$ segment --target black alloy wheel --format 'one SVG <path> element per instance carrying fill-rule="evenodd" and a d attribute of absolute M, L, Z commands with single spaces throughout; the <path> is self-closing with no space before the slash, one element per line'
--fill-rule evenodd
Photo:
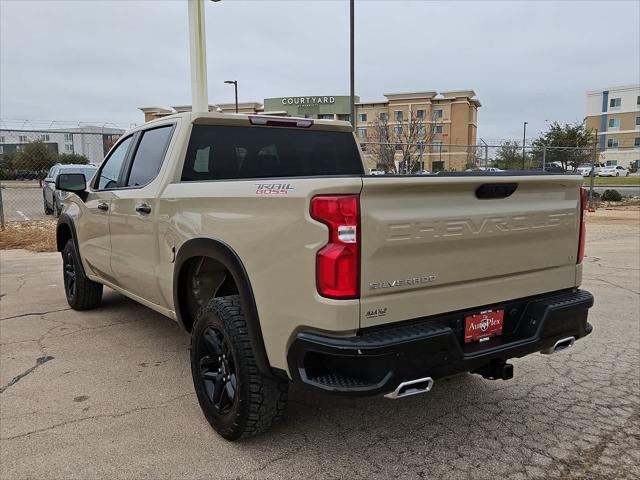
<path fill-rule="evenodd" d="M 77 287 L 76 279 L 77 275 L 75 261 L 72 249 L 65 249 L 63 257 L 64 288 L 70 303 L 74 301 L 76 297 Z"/>
<path fill-rule="evenodd" d="M 231 348 L 228 341 L 222 332 L 214 327 L 208 326 L 201 338 L 202 344 L 199 349 L 199 373 L 202 386 L 212 407 L 220 414 L 226 414 L 232 409 L 237 399 L 237 383 L 236 369 Z"/>

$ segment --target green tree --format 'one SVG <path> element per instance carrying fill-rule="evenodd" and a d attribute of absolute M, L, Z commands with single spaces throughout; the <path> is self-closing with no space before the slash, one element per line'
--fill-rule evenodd
<path fill-rule="evenodd" d="M 535 167 L 542 167 L 544 145 L 546 146 L 545 165 L 554 162 L 559 162 L 565 170 L 569 167 L 574 168 L 583 163 L 591 163 L 593 154 L 593 144 L 594 140 L 593 133 L 589 128 L 588 130 L 584 121 L 571 124 L 566 124 L 562 125 L 557 122 L 551 123 L 548 129 L 532 142 L 531 159 Z"/>
<path fill-rule="evenodd" d="M 57 163 L 64 164 L 88 164 L 90 163 L 89 159 L 85 156 L 80 154 L 74 153 L 64 153 L 58 155 Z"/>
<path fill-rule="evenodd" d="M 10 180 L 14 179 L 15 173 L 15 168 L 16 152 L 11 152 L 0 155 L 0 180 Z"/>
<path fill-rule="evenodd" d="M 517 141 L 506 141 L 501 143 L 501 145 L 496 155 L 494 163 L 495 166 L 501 169 L 507 170 L 522 169 L 522 149 Z"/>
<path fill-rule="evenodd" d="M 32 172 L 38 172 L 38 177 L 43 178 L 51 167 L 56 164 L 58 160 L 58 156 L 57 152 L 43 142 L 38 140 L 25 145 L 23 149 L 18 152 L 14 160 L 14 169 Z"/>

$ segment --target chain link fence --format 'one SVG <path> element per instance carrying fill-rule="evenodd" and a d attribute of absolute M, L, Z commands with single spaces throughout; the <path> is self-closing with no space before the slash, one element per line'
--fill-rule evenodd
<path fill-rule="evenodd" d="M 0 219 L 2 223 L 14 221 L 43 220 L 60 208 L 60 200 L 54 195 L 54 178 L 50 175 L 57 171 L 57 165 L 99 165 L 110 148 L 125 131 L 121 128 L 98 126 L 80 126 L 73 128 L 55 128 L 35 130 L 24 128 L 0 128 Z"/>
<path fill-rule="evenodd" d="M 413 144 L 395 143 L 360 142 L 365 160 L 371 174 L 393 174 L 398 175 L 437 174 L 441 172 L 516 170 L 535 170 L 553 172 L 578 172 L 586 176 L 593 172 L 589 183 L 593 184 L 600 168 L 609 165 L 619 165 L 627 169 L 619 174 L 636 173 L 640 160 L 640 147 L 608 149 L 577 147 L 552 147 L 526 145 L 523 149 L 521 142 L 507 140 L 494 145 L 482 142 L 476 145 L 468 145 L 418 142 Z M 3 222 L 47 219 L 60 208 L 54 201 L 53 179 L 49 177 L 53 167 L 60 164 L 86 164 L 99 165 L 107 152 L 125 130 L 119 128 L 82 126 L 77 128 L 33 130 L 22 128 L 0 128 L 0 218 Z"/>

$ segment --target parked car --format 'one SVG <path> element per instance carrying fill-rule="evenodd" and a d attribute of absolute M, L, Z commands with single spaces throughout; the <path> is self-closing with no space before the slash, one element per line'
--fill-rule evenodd
<path fill-rule="evenodd" d="M 599 168 L 598 176 L 603 177 L 625 177 L 629 175 L 629 170 L 622 166 L 618 165 L 610 165 L 612 166 L 607 166 Z"/>
<path fill-rule="evenodd" d="M 105 285 L 173 319 L 191 335 L 190 354 L 193 385 L 205 418 L 222 437 L 232 440 L 264 432 L 283 415 L 290 382 L 324 393 L 357 396 L 382 395 L 392 400 L 429 392 L 437 379 L 469 371 L 491 380 L 513 378 L 513 365 L 507 361 L 538 352 L 557 353 L 593 331 L 586 318 L 594 297 L 580 288 L 585 237 L 584 216 L 586 197 L 581 178 L 567 174 L 561 180 L 542 175 L 422 175 L 373 177 L 366 172 L 350 122 L 298 118 L 186 112 L 149 122 L 121 136 L 86 189 L 84 174 L 58 174 L 57 187 L 70 192 L 58 223 L 56 241 L 63 258 L 64 288 L 68 304 L 77 311 L 99 306 Z M 113 362 L 107 355 L 96 360 Z"/>
<path fill-rule="evenodd" d="M 62 173 L 82 173 L 88 180 L 92 178 L 98 167 L 94 165 L 55 164 L 49 171 L 46 178 L 43 181 L 43 201 L 45 214 L 52 214 L 57 217 L 62 210 L 64 199 L 68 196 L 68 192 L 57 190 L 55 184 L 58 175 Z"/>
<path fill-rule="evenodd" d="M 581 175 L 584 177 L 590 176 L 591 175 L 591 171 L 593 167 L 591 164 L 582 164 L 577 167 L 575 171 L 576 173 Z M 596 165 L 595 167 L 594 174 L 597 175 L 600 169 L 600 167 Z"/>
<path fill-rule="evenodd" d="M 550 173 L 566 173 L 564 168 L 560 165 L 553 163 L 544 166 L 544 171 Z"/>

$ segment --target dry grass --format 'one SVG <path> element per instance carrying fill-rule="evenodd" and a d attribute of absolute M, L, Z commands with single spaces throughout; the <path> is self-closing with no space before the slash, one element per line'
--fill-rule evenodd
<path fill-rule="evenodd" d="M 39 220 L 41 221 L 18 222 L 7 222 L 5 230 L 0 231 L 0 250 L 13 249 L 25 249 L 37 252 L 51 252 L 56 251 L 56 238 L 55 234 L 56 220 Z"/>

